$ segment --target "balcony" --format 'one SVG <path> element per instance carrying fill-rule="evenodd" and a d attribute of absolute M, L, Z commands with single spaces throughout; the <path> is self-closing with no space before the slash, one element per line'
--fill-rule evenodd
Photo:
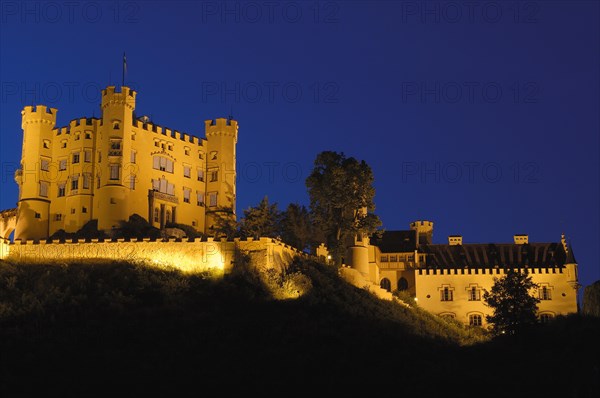
<path fill-rule="evenodd" d="M 160 200 L 176 204 L 180 204 L 177 196 L 161 192 L 154 190 L 149 190 L 149 198 L 155 199 L 156 200 Z"/>

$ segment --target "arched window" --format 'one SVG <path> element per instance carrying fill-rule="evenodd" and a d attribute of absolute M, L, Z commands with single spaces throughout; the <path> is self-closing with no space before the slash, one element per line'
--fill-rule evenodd
<path fill-rule="evenodd" d="M 380 283 L 380 287 L 383 289 L 387 290 L 388 292 L 391 291 L 391 283 L 389 279 L 385 278 L 383 278 Z"/>
<path fill-rule="evenodd" d="M 482 326 L 482 316 L 479 314 L 470 314 L 469 317 L 469 325 L 472 326 Z"/>
<path fill-rule="evenodd" d="M 398 289 L 399 291 L 403 291 L 408 289 L 408 282 L 406 278 L 402 277 L 398 280 Z"/>
<path fill-rule="evenodd" d="M 172 222 L 171 221 L 171 212 L 172 211 L 168 210 L 166 212 L 165 222 L 168 223 Z"/>
<path fill-rule="evenodd" d="M 541 323 L 547 323 L 551 321 L 554 317 L 555 316 L 551 313 L 541 313 L 539 317 Z"/>
<path fill-rule="evenodd" d="M 154 222 L 159 222 L 159 208 L 155 208 L 154 211 Z"/>

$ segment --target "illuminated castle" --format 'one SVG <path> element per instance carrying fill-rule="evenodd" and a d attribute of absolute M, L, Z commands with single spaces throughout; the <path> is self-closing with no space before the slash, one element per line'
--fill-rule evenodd
<path fill-rule="evenodd" d="M 540 300 L 538 315 L 542 321 L 561 315 L 577 312 L 577 291 L 579 287 L 576 261 L 571 248 L 563 235 L 560 242 L 540 243 L 530 243 L 527 235 L 514 235 L 513 243 L 492 243 L 472 244 L 464 243 L 461 235 L 448 236 L 448 244 L 433 244 L 433 221 L 417 221 L 410 224 L 410 230 L 384 232 L 382 237 L 356 239 L 348 250 L 346 261 L 350 268 L 342 269 L 343 275 L 355 285 L 361 287 L 367 286 L 379 296 L 390 299 L 392 291 L 405 291 L 416 300 L 420 307 L 437 315 L 451 317 L 473 326 L 486 326 L 485 315 L 491 314 L 491 309 L 483 303 L 483 290 L 490 291 L 495 279 L 504 276 L 510 268 L 528 273 L 539 287 L 534 293 Z"/>
<path fill-rule="evenodd" d="M 134 117 L 136 92 L 130 88 L 109 86 L 102 91 L 101 118 L 81 118 L 73 120 L 65 127 L 56 127 L 56 108 L 26 106 L 22 112 L 23 145 L 20 169 L 16 172 L 15 179 L 19 186 L 19 197 L 14 237 L 23 241 L 45 239 L 60 230 L 76 232 L 91 220 L 98 220 L 98 229 L 109 233 L 134 214 L 140 215 L 158 229 L 172 223 L 186 224 L 205 234 L 213 225 L 215 212 L 230 208 L 229 217 L 235 218 L 236 182 L 236 148 L 238 125 L 235 120 L 221 118 L 205 122 L 205 139 L 153 124 L 147 117 Z"/>

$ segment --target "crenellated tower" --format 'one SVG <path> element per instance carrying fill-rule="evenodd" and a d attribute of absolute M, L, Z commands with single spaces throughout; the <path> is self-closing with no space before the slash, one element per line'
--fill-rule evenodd
<path fill-rule="evenodd" d="M 216 118 L 218 119 L 205 121 L 205 133 L 207 141 L 206 164 L 207 169 L 206 190 L 207 202 L 206 232 L 209 232 L 214 223 L 216 212 L 223 212 L 229 214 L 235 221 L 236 191 L 236 146 L 238 134 L 238 122 L 230 118 Z"/>
<path fill-rule="evenodd" d="M 52 132 L 55 127 L 57 109 L 39 105 L 37 106 L 26 106 L 22 112 L 23 145 L 20 168 L 15 172 L 15 179 L 19 187 L 19 195 L 17 221 L 15 232 L 15 239 L 40 239 L 48 236 L 50 211 L 49 189 L 52 177 L 49 172 L 49 165 L 52 161 Z"/>
<path fill-rule="evenodd" d="M 119 226 L 120 221 L 127 220 L 130 214 L 129 208 L 130 204 L 128 198 L 129 191 L 126 180 L 129 176 L 129 160 L 128 155 L 131 151 L 132 147 L 130 130 L 133 123 L 133 112 L 135 108 L 136 92 L 128 87 L 121 87 L 120 92 L 112 85 L 102 91 L 102 100 L 101 105 L 102 121 L 96 141 L 97 153 L 97 167 L 94 179 L 96 186 L 95 196 L 96 208 L 96 216 L 98 220 L 98 229 L 107 231 Z"/>

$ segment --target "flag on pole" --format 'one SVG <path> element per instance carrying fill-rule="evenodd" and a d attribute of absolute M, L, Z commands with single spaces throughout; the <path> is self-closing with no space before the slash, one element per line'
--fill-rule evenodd
<path fill-rule="evenodd" d="M 124 51 L 123 56 L 123 63 L 122 80 L 122 86 L 126 85 L 125 84 L 124 82 L 125 78 L 125 74 L 127 69 L 126 56 Z"/>

